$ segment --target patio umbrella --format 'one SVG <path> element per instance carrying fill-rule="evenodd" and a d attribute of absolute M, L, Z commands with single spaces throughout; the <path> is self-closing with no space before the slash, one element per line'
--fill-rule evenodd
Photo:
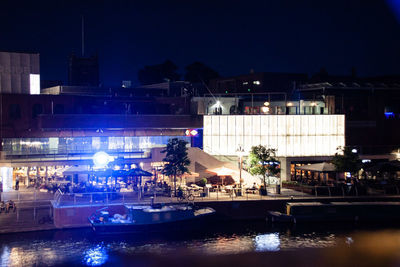
<path fill-rule="evenodd" d="M 224 166 L 220 167 L 219 167 L 211 169 L 207 169 L 206 172 L 208 172 L 214 174 L 218 176 L 221 176 L 221 182 L 223 186 L 224 182 L 224 179 L 222 179 L 226 176 L 231 176 L 237 174 L 238 172 L 234 170 L 228 168 Z"/>
<path fill-rule="evenodd" d="M 238 173 L 238 171 L 230 169 L 224 166 L 215 168 L 209 169 L 208 169 L 205 171 L 214 174 L 218 176 L 230 176 L 234 175 Z"/>
<path fill-rule="evenodd" d="M 128 176 L 128 171 L 124 170 L 113 170 L 112 172 L 112 176 L 115 177 L 124 177 Z"/>
<path fill-rule="evenodd" d="M 129 176 L 153 176 L 153 174 L 142 169 L 138 168 L 133 168 L 135 169 L 132 169 L 128 171 L 127 171 Z"/>
<path fill-rule="evenodd" d="M 100 177 L 109 177 L 113 176 L 113 170 L 111 169 L 107 169 L 105 170 L 97 170 L 93 172 L 94 175 Z"/>

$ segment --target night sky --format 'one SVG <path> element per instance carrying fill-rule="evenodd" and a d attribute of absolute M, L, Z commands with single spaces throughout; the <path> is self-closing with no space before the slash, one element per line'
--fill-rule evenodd
<path fill-rule="evenodd" d="M 298 0 L 254 1 L 225 1 L 221 0 L 207 1 L 142 1 L 138 2 L 125 0 L 101 1 L 33 1 L 1 0 L 0 11 L 0 51 L 33 51 L 41 53 L 41 79 L 66 81 L 68 56 L 72 52 L 81 54 L 81 15 L 85 16 L 85 55 L 99 54 L 101 83 L 106 86 L 120 85 L 122 80 L 132 80 L 137 83 L 137 71 L 145 65 L 157 64 L 169 58 L 179 67 L 182 74 L 184 66 L 196 61 L 201 61 L 225 76 L 249 73 L 250 69 L 273 72 L 302 72 L 313 74 L 324 66 L 330 74 L 349 74 L 352 67 L 356 67 L 358 75 L 363 76 L 390 74 L 400 74 L 400 17 L 396 18 L 396 14 L 400 15 L 400 0 L 375 1 L 361 0 L 306 1 Z"/>

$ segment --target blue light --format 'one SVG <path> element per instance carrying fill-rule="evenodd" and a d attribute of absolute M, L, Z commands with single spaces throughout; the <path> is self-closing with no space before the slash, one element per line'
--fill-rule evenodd
<path fill-rule="evenodd" d="M 107 166 L 107 165 L 110 161 L 110 156 L 105 152 L 100 151 L 93 155 L 93 161 L 96 167 L 103 167 Z"/>
<path fill-rule="evenodd" d="M 98 266 L 103 264 L 107 261 L 108 257 L 108 255 L 106 249 L 100 245 L 98 245 L 95 247 L 85 251 L 84 254 L 84 256 L 83 263 L 87 265 L 88 266 Z"/>
<path fill-rule="evenodd" d="M 384 113 L 386 118 L 392 118 L 390 117 L 394 118 L 394 113 L 392 112 L 386 112 Z"/>
<path fill-rule="evenodd" d="M 399 23 L 400 21 L 400 1 L 398 0 L 386 0 L 387 4 L 388 4 L 392 11 L 395 15 Z"/>

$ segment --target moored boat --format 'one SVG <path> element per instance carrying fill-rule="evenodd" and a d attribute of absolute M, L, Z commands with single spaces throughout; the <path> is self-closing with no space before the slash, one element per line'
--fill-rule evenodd
<path fill-rule="evenodd" d="M 284 213 L 273 211 L 268 212 L 266 220 L 270 222 L 292 223 L 307 222 L 317 222 L 324 221 L 328 222 L 341 221 L 357 222 L 355 221 L 365 222 L 395 220 L 400 220 L 400 202 L 330 202 L 326 203 L 320 202 L 288 202 L 286 206 L 286 213 Z"/>
<path fill-rule="evenodd" d="M 109 214 L 107 210 L 101 210 L 97 213 L 92 215 L 89 219 L 90 222 L 94 231 L 98 233 L 139 233 L 154 232 L 190 230 L 202 225 L 206 222 L 210 220 L 215 213 L 214 209 L 207 207 L 203 208 L 199 208 L 189 205 L 164 205 L 158 204 L 156 205 L 125 205 L 125 214 Z"/>

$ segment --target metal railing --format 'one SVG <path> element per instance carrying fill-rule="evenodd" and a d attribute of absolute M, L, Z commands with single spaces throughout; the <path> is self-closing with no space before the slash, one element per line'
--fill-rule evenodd
<path fill-rule="evenodd" d="M 267 194 L 260 194 L 260 190 L 249 188 L 245 189 L 220 187 L 183 190 L 184 198 L 176 196 L 172 191 L 155 191 L 111 192 L 64 193 L 59 190 L 54 193 L 37 190 L 30 190 L 6 192 L 1 192 L 1 201 L 13 200 L 14 202 L 34 207 L 45 204 L 49 206 L 51 199 L 56 207 L 80 205 L 102 205 L 125 204 L 148 204 L 152 202 L 157 203 L 201 202 L 212 201 L 244 201 L 276 199 L 282 199 L 287 198 L 291 199 L 314 198 L 318 199 L 322 198 L 337 197 L 342 198 L 362 196 L 399 196 L 400 189 L 396 186 L 365 190 L 357 187 L 356 186 L 349 190 L 344 187 L 316 186 L 298 187 L 297 190 L 290 190 L 282 188 L 280 194 L 276 191 L 276 186 L 267 187 Z"/>

